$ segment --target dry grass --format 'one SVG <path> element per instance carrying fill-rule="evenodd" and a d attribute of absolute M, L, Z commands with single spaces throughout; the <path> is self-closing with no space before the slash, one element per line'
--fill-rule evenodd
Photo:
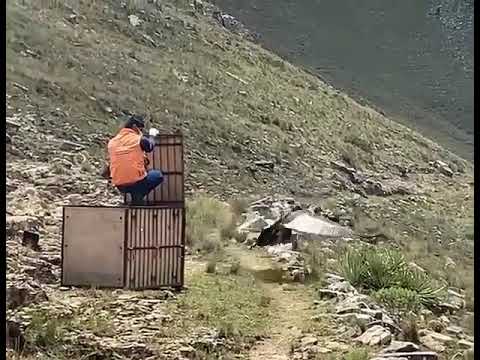
<path fill-rule="evenodd" d="M 464 360 L 474 360 L 474 352 L 473 350 L 469 350 L 465 352 Z"/>
<path fill-rule="evenodd" d="M 187 202 L 187 234 L 186 238 L 187 244 L 197 251 L 209 253 L 215 253 L 221 250 L 225 241 L 229 240 L 229 237 L 235 224 L 234 216 L 228 205 L 213 198 L 205 196 L 200 196 Z"/>
<path fill-rule="evenodd" d="M 98 298 L 88 301 L 72 311 L 62 314 L 56 313 L 54 308 L 46 308 L 34 307 L 27 309 L 26 313 L 30 318 L 29 323 L 24 332 L 25 342 L 25 346 L 21 351 L 10 353 L 7 358 L 16 359 L 23 359 L 27 360 L 31 358 L 42 359 L 59 359 L 76 358 L 85 355 L 84 352 L 89 350 L 76 345 L 73 337 L 73 341 L 66 340 L 66 335 L 77 332 L 86 332 L 102 337 L 114 336 L 115 332 L 114 319 L 107 311 L 103 311 L 105 303 L 112 300 L 107 296 L 100 295 Z"/>
<path fill-rule="evenodd" d="M 239 206 L 235 207 L 211 197 L 202 195 L 194 198 L 187 202 L 187 232 L 186 237 L 187 245 L 191 246 L 194 251 L 198 251 L 204 253 L 214 254 L 220 252 L 226 242 L 233 239 L 239 242 L 243 242 L 246 235 L 239 233 L 236 229 L 239 216 Z"/>
<path fill-rule="evenodd" d="M 241 198 L 243 199 L 234 199 L 229 201 L 230 208 L 236 219 L 239 219 L 246 212 L 248 207 L 250 203 L 250 200 L 245 198 Z"/>
<path fill-rule="evenodd" d="M 213 258 L 209 260 L 206 265 L 206 269 L 205 270 L 207 274 L 212 274 L 216 273 L 217 265 L 217 260 Z"/>
<path fill-rule="evenodd" d="M 401 324 L 401 329 L 402 331 L 401 336 L 404 342 L 405 341 L 412 342 L 416 344 L 419 344 L 419 340 L 418 327 L 417 322 L 415 318 L 409 318 L 404 320 L 403 320 Z"/>
<path fill-rule="evenodd" d="M 229 274 L 235 275 L 239 274 L 241 268 L 241 264 L 239 259 L 233 259 L 233 261 L 231 261 L 230 268 L 229 272 L 231 273 Z"/>

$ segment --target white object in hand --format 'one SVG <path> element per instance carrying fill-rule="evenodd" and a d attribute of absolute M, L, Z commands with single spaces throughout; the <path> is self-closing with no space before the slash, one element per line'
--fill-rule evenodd
<path fill-rule="evenodd" d="M 152 136 L 157 136 L 159 134 L 159 130 L 155 129 L 156 128 L 151 128 L 149 131 L 149 135 Z"/>

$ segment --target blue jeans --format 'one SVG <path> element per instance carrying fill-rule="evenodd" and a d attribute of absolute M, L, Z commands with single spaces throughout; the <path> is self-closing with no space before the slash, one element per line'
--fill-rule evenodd
<path fill-rule="evenodd" d="M 162 172 L 158 170 L 148 170 L 147 175 L 145 178 L 131 185 L 125 186 L 119 186 L 117 187 L 120 192 L 126 194 L 128 193 L 131 194 L 133 204 L 137 204 L 141 202 L 146 195 L 162 183 L 164 178 Z"/>

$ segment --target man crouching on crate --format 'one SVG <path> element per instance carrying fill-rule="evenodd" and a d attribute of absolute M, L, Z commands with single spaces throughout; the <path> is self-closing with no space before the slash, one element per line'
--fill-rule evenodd
<path fill-rule="evenodd" d="M 143 116 L 134 115 L 129 118 L 124 126 L 116 136 L 109 141 L 108 145 L 109 163 L 102 173 L 103 177 L 110 178 L 112 183 L 122 194 L 131 194 L 133 205 L 143 205 L 145 196 L 163 182 L 163 175 L 161 171 L 157 170 L 147 170 L 148 162 L 146 155 L 154 150 L 154 144 L 152 140 L 144 136 L 142 132 L 145 127 L 145 120 Z"/>

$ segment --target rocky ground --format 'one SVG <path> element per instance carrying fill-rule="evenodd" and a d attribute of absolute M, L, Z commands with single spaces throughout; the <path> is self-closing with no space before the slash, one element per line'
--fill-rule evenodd
<path fill-rule="evenodd" d="M 444 357 L 460 353 L 473 342 L 473 329 L 467 325 L 473 315 L 473 166 L 428 140 L 360 105 L 245 39 L 252 36 L 235 22 L 222 22 L 210 6 L 197 1 L 193 4 L 168 2 L 149 4 L 144 9 L 110 1 L 78 2 L 78 7 L 53 6 L 27 1 L 7 3 L 7 182 L 7 330 L 10 335 L 8 356 L 46 358 L 235 358 L 274 359 L 356 356 L 350 352 L 367 350 L 372 357 L 392 345 L 388 351 L 431 350 Z M 103 164 L 105 143 L 120 124 L 119 116 L 125 111 L 149 112 L 154 126 L 168 132 L 179 127 L 186 136 L 187 188 L 190 196 L 206 192 L 219 199 L 258 199 L 246 211 L 238 229 L 246 243 L 233 245 L 225 238 L 215 271 L 204 271 L 208 258 L 190 255 L 187 260 L 187 290 L 178 294 L 170 291 L 143 292 L 67 289 L 59 287 L 62 204 L 118 205 L 122 197 L 97 175 Z M 403 251 L 408 259 L 451 289 L 446 307 L 454 314 L 422 314 L 417 344 L 401 344 L 400 321 L 336 275 L 338 245 L 363 243 L 380 247 L 390 244 Z M 264 229 L 282 216 L 298 208 L 341 232 L 301 234 L 299 242 L 249 249 Z M 242 265 L 239 272 L 231 270 L 237 261 Z"/>
<path fill-rule="evenodd" d="M 466 319 L 474 314 L 466 310 L 465 291 L 449 287 L 443 300 L 433 312 L 425 308 L 419 312 L 414 325 L 419 327 L 413 339 L 405 325 L 405 316 L 398 313 L 392 313 L 365 293 L 356 289 L 344 278 L 338 275 L 339 268 L 338 263 L 341 248 L 353 242 L 357 245 L 369 246 L 361 234 L 354 232 L 335 236 L 343 226 L 318 222 L 312 228 L 310 218 L 304 217 L 305 212 L 320 219 L 321 210 L 314 206 L 303 205 L 290 198 L 266 198 L 252 204 L 239 230 L 247 232 L 246 243 L 259 239 L 259 235 L 287 214 L 299 220 L 295 223 L 287 217 L 282 222 L 286 228 L 296 228 L 290 240 L 286 240 L 280 236 L 270 236 L 271 244 L 264 245 L 264 251 L 277 261 L 282 280 L 304 283 L 314 276 L 313 266 L 319 266 L 307 261 L 309 252 L 304 250 L 314 243 L 318 246 L 323 262 L 322 269 L 331 269 L 338 273 L 323 273 L 321 282 L 313 281 L 317 285 L 323 284 L 326 287 L 316 287 L 316 297 L 314 309 L 303 310 L 304 314 L 308 313 L 311 320 L 328 323 L 336 332 L 302 333 L 292 342 L 293 358 L 310 359 L 321 354 L 332 354 L 338 356 L 342 351 L 348 351 L 351 341 L 369 347 L 378 354 L 375 359 L 419 358 L 436 359 L 440 357 L 465 356 L 473 349 L 474 340 L 472 330 L 466 323 Z M 286 243 L 273 244 L 280 238 Z M 292 244 L 298 248 L 292 251 Z"/>

